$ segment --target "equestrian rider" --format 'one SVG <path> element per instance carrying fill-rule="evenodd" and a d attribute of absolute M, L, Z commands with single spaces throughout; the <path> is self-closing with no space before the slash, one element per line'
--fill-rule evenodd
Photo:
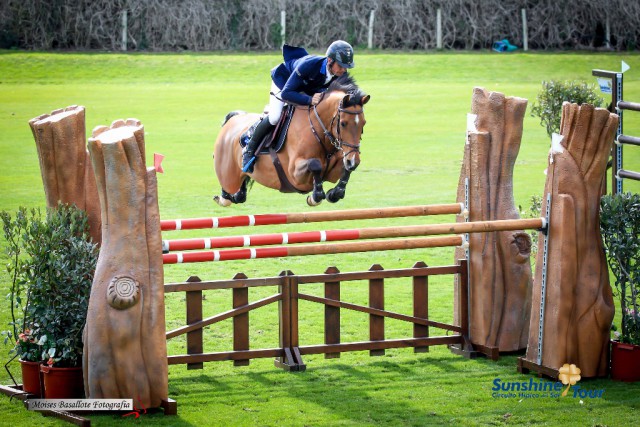
<path fill-rule="evenodd" d="M 243 171 L 251 173 L 255 162 L 255 151 L 259 143 L 263 138 L 277 123 L 280 118 L 284 104 L 284 102 L 301 105 L 317 105 L 322 98 L 322 92 L 326 91 L 330 83 L 336 78 L 341 76 L 349 69 L 354 67 L 352 46 L 345 41 L 336 40 L 328 48 L 325 56 L 309 55 L 304 48 L 284 45 L 283 50 L 284 62 L 271 70 L 272 81 L 268 115 L 261 119 L 243 152 Z"/>

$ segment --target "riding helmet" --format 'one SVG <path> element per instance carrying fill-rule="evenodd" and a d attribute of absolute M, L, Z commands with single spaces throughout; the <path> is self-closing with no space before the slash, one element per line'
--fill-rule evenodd
<path fill-rule="evenodd" d="M 336 61 L 341 67 L 349 69 L 354 67 L 353 56 L 354 54 L 352 46 L 348 43 L 341 40 L 337 40 L 330 45 L 327 50 L 326 56 Z"/>

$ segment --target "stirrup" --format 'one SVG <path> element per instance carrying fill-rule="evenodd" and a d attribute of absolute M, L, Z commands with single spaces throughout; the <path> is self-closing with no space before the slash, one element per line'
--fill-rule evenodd
<path fill-rule="evenodd" d="M 253 171 L 253 165 L 256 159 L 255 155 L 254 157 L 253 157 L 249 160 L 245 166 L 243 166 L 242 172 L 248 173 L 252 173 Z"/>
<path fill-rule="evenodd" d="M 243 156 L 243 161 L 242 172 L 247 173 L 247 172 L 252 173 L 253 171 L 253 166 L 255 162 L 256 158 L 255 152 L 247 161 L 246 158 L 248 153 L 244 151 Z"/>

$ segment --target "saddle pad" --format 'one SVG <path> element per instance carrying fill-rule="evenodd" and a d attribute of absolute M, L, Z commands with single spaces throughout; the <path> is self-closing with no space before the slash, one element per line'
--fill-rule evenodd
<path fill-rule="evenodd" d="M 276 152 L 279 152 L 282 148 L 284 144 L 288 130 L 295 108 L 289 105 L 285 105 L 282 115 L 278 124 L 273 128 L 278 132 L 275 136 L 273 146 Z M 240 143 L 243 148 L 247 145 L 257 126 L 261 122 L 258 120 L 247 129 L 240 139 Z M 259 154 L 269 154 L 269 145 L 268 143 L 271 139 L 273 133 L 268 133 L 260 144 L 260 150 Z"/>

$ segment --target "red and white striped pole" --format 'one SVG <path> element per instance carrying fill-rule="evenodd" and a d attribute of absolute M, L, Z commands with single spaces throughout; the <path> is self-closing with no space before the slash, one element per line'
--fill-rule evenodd
<path fill-rule="evenodd" d="M 377 251 L 455 246 L 462 246 L 465 240 L 463 236 L 443 236 L 408 239 L 340 243 L 282 247 L 237 249 L 227 250 L 218 250 L 202 252 L 186 252 L 163 254 L 163 264 L 187 263 L 234 260 L 314 255 Z"/>
<path fill-rule="evenodd" d="M 279 214 L 262 214 L 238 216 L 161 220 L 161 231 L 218 228 L 303 223 L 351 220 L 421 216 L 451 214 L 462 214 L 464 209 L 463 204 L 459 203 L 445 204 L 379 208 L 328 211 L 301 213 Z"/>

